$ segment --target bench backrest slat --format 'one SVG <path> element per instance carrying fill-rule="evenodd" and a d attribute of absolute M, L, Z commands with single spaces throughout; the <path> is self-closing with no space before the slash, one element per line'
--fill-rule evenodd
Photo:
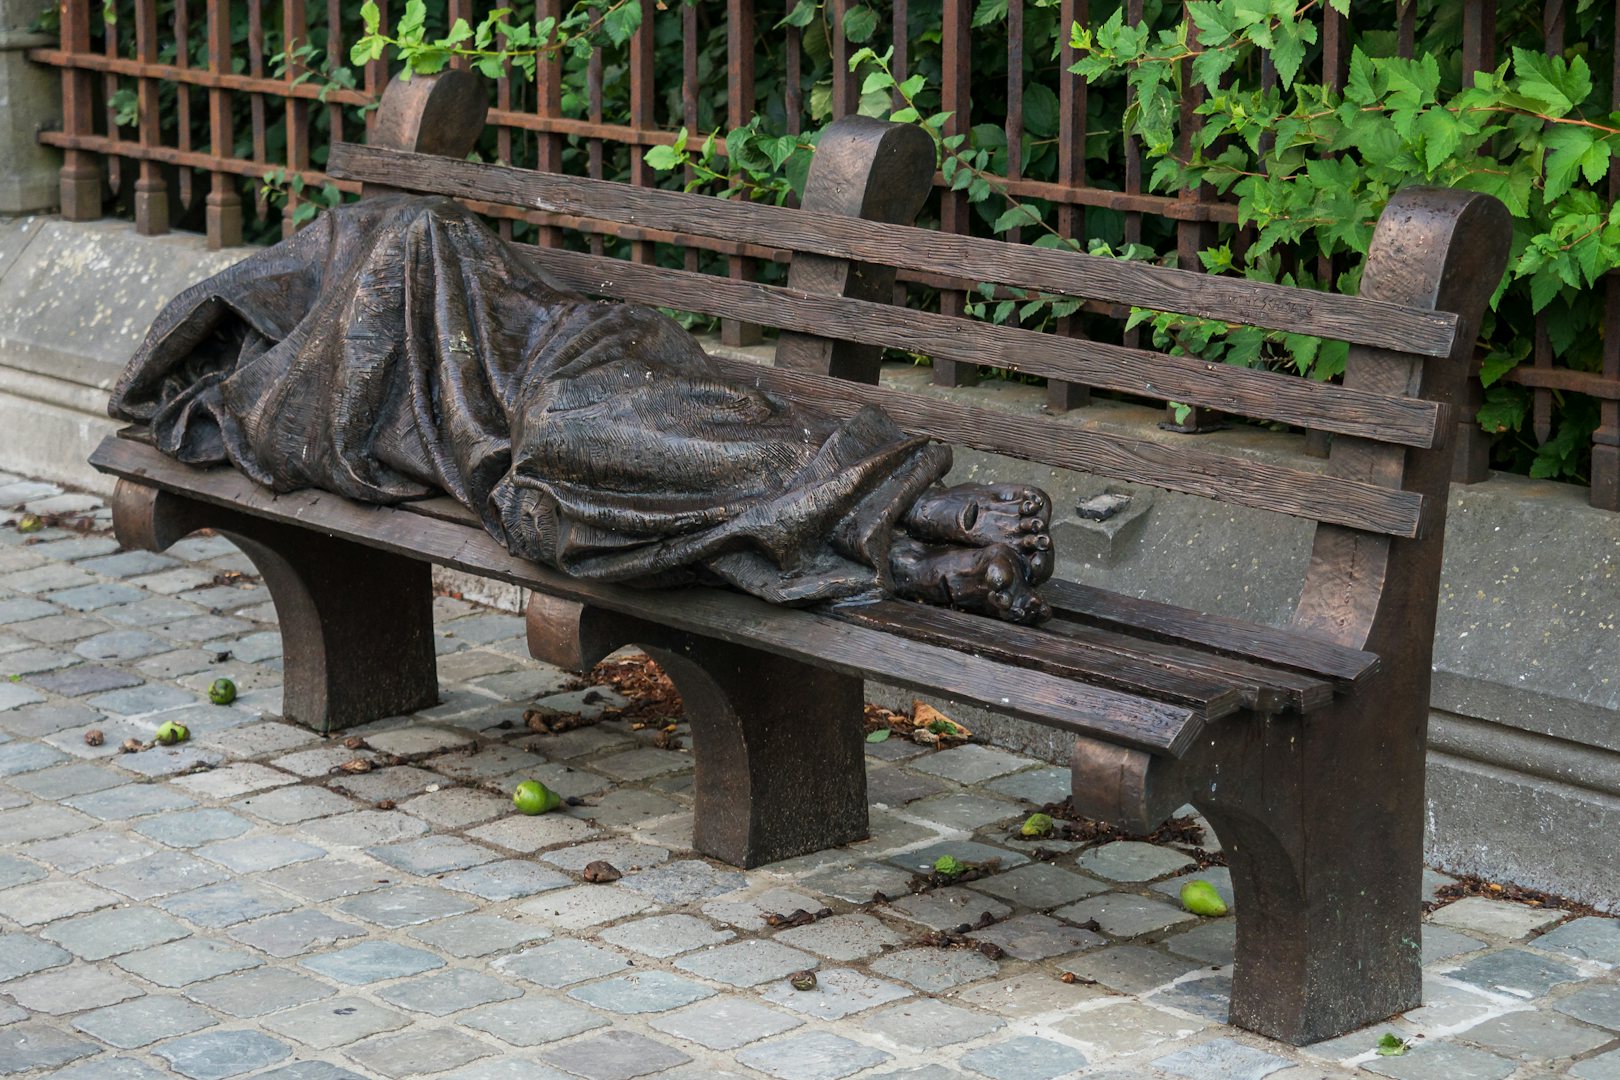
<path fill-rule="evenodd" d="M 906 430 L 926 434 L 945 442 L 1247 506 L 1327 522 L 1369 532 L 1411 538 L 1422 534 L 1424 499 L 1415 493 L 1361 481 L 1284 468 L 1259 461 L 1124 437 L 1051 422 L 1044 418 L 964 405 L 932 397 L 829 377 L 805 374 L 724 357 L 713 358 L 727 378 L 814 405 L 835 414 L 848 415 L 865 405 L 879 405 Z"/>
<path fill-rule="evenodd" d="M 925 354 L 933 358 L 989 365 L 1106 389 L 1408 446 L 1431 447 L 1442 439 L 1448 410 L 1432 401 L 1362 391 L 1259 369 L 1247 369 L 1078 338 L 1071 338 L 877 303 L 646 265 L 566 250 L 529 247 L 555 284 L 576 292 L 689 311 L 810 334 L 836 327 L 838 338 Z"/>
<path fill-rule="evenodd" d="M 1458 324 L 1455 315 L 1346 296 L 984 239 L 956 236 L 916 227 L 883 224 L 836 215 L 714 199 L 706 196 L 341 143 L 333 146 L 327 171 L 334 177 L 502 203 L 546 213 L 596 217 L 730 239 L 742 236 L 790 249 L 908 269 L 949 267 L 972 279 L 1339 340 L 1427 356 L 1449 356 Z"/>

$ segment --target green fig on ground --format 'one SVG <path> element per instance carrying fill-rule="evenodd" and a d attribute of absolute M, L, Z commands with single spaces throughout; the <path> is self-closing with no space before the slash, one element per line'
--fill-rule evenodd
<path fill-rule="evenodd" d="M 154 736 L 154 740 L 157 744 L 168 746 L 189 740 L 189 729 L 184 725 L 174 721 L 167 721 L 158 728 Z"/>
<path fill-rule="evenodd" d="M 1051 833 L 1054 827 L 1053 817 L 1044 813 L 1034 813 L 1029 816 L 1023 824 L 1020 830 L 1022 836 L 1030 838 L 1044 837 Z"/>
<path fill-rule="evenodd" d="M 216 705 L 228 705 L 235 701 L 237 694 L 237 688 L 234 682 L 228 678 L 220 678 L 213 681 L 209 688 L 208 693 L 209 700 Z"/>
<path fill-rule="evenodd" d="M 1203 879 L 1194 879 L 1184 884 L 1180 891 L 1180 899 L 1185 909 L 1193 914 L 1209 917 L 1218 917 L 1226 915 L 1229 909 L 1213 885 Z"/>
<path fill-rule="evenodd" d="M 518 784 L 514 790 L 513 801 L 518 811 L 527 815 L 536 815 L 550 812 L 563 804 L 563 798 L 537 780 L 527 780 Z"/>

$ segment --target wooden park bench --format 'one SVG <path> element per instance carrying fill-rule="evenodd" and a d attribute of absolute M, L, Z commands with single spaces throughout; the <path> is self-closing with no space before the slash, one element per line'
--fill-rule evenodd
<path fill-rule="evenodd" d="M 716 358 L 725 375 L 843 414 L 876 402 L 908 429 L 963 446 L 1199 496 L 1314 520 L 1312 559 L 1290 624 L 1278 629 L 1057 580 L 1042 588 L 1057 617 L 1036 629 L 908 602 L 799 611 L 716 588 L 652 591 L 581 581 L 508 555 L 464 508 L 441 498 L 385 509 L 313 490 L 278 496 L 229 469 L 197 470 L 163 456 L 133 433 L 107 439 L 91 460 L 120 479 L 113 512 L 122 542 L 158 551 L 203 526 L 229 535 L 260 568 L 277 606 L 285 644 L 285 716 L 326 732 L 435 703 L 430 563 L 530 588 L 528 642 L 535 657 L 578 670 L 626 643 L 647 648 L 679 685 L 697 738 L 695 849 L 750 867 L 867 836 L 861 680 L 871 678 L 1071 732 L 1074 803 L 1083 814 L 1146 830 L 1189 801 L 1209 818 L 1229 856 L 1238 915 L 1232 1022 L 1296 1044 L 1333 1036 L 1417 1004 L 1424 766 L 1432 645 L 1450 469 L 1446 444 L 1483 309 L 1506 261 L 1507 212 L 1491 197 L 1432 188 L 1401 191 L 1380 218 L 1358 298 L 940 233 L 910 226 L 934 172 L 934 147 L 918 129 L 863 120 L 840 121 L 820 142 L 803 209 L 780 208 L 463 161 L 483 121 L 485 88 L 471 75 L 454 73 L 390 86 L 369 145 L 335 145 L 329 172 L 373 190 L 426 191 L 546 215 L 550 223 L 615 222 L 654 238 L 663 229 L 793 252 L 787 285 L 771 286 L 544 247 L 533 250 L 560 287 L 778 327 L 775 366 Z M 891 306 L 894 267 L 1349 341 L 1343 386 Z M 882 346 L 1333 432 L 1329 460 L 1284 467 L 1206 448 L 1109 434 L 1083 423 L 999 411 L 876 386 Z"/>

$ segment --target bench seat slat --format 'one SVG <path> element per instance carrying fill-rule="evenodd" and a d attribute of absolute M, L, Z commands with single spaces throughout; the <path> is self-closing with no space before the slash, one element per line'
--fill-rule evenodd
<path fill-rule="evenodd" d="M 746 595 L 719 589 L 647 590 L 580 580 L 513 556 L 480 528 L 396 508 L 357 503 L 329 493 L 311 490 L 277 495 L 231 468 L 197 469 L 175 461 L 139 441 L 111 436 L 92 454 L 91 463 L 103 472 L 253 515 L 291 523 L 366 545 L 653 621 L 673 628 L 758 648 L 843 673 L 871 677 L 1162 755 L 1179 756 L 1192 744 L 1204 722 L 1198 711 L 882 633 L 809 611 L 783 608 Z"/>
<path fill-rule="evenodd" d="M 949 443 L 1232 503 L 1340 525 L 1359 530 L 1411 538 L 1421 534 L 1423 497 L 1415 493 L 1345 478 L 1285 468 L 1250 459 L 1117 436 L 992 409 L 963 405 L 931 396 L 763 366 L 751 362 L 716 356 L 712 359 L 725 376 L 845 416 L 867 405 L 880 406 L 906 430 L 926 434 Z"/>
<path fill-rule="evenodd" d="M 1248 369 L 1079 338 L 1071 338 L 872 302 L 647 265 L 571 251 L 529 247 L 556 284 L 578 292 L 691 311 L 811 334 L 836 326 L 839 338 L 924 354 L 940 359 L 985 364 L 1087 385 L 1386 442 L 1426 448 L 1437 444 L 1446 429 L 1447 410 L 1437 402 L 1366 391 L 1257 369 Z"/>
<path fill-rule="evenodd" d="M 498 202 L 542 212 L 597 217 L 731 239 L 743 235 L 790 249 L 910 269 L 949 267 L 972 279 L 1341 340 L 1428 356 L 1449 356 L 1458 326 L 1455 315 L 1337 294 L 1308 292 L 1284 286 L 997 241 L 944 234 L 931 229 L 881 224 L 864 220 L 542 172 L 340 143 L 333 145 L 327 171 L 336 178 Z"/>
<path fill-rule="evenodd" d="M 1328 680 L 1346 690 L 1376 671 L 1380 663 L 1378 655 L 1300 633 L 1115 593 L 1082 584 L 1054 579 L 1042 587 L 1042 595 L 1061 616 L 1129 633 L 1145 634 L 1254 662 L 1276 665 Z"/>

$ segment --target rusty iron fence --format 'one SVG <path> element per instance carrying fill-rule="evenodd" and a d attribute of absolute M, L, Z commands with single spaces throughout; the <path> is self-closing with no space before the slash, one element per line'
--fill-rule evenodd
<path fill-rule="evenodd" d="M 248 225 L 290 233 L 318 202 L 338 194 L 320 167 L 327 141 L 362 138 L 390 69 L 381 59 L 364 64 L 348 85 L 331 78 L 347 62 L 359 5 L 282 0 L 122 0 L 135 16 L 107 22 L 103 3 L 61 0 L 59 45 L 31 55 L 61 70 L 65 125 L 40 137 L 66 153 L 61 175 L 62 214 L 73 221 L 99 218 L 111 195 L 131 212 L 140 233 L 161 234 L 177 223 L 205 231 L 211 248 L 241 244 Z M 647 147 L 673 142 L 675 129 L 742 126 L 760 106 L 761 61 L 780 74 L 779 120 L 789 134 L 811 127 L 804 31 L 780 23 L 796 0 L 700 0 L 666 7 L 645 4 L 646 17 L 625 47 L 584 61 L 583 93 L 563 91 L 566 61 L 541 59 L 534 82 L 519 74 L 494 81 L 494 159 L 656 186 L 681 180 L 658 174 L 642 159 Z M 1177 251 L 1181 266 L 1194 266 L 1220 225 L 1237 223 L 1236 207 L 1205 188 L 1166 195 L 1148 191 L 1141 150 L 1112 117 L 1105 135 L 1115 141 L 1106 177 L 1088 175 L 1088 146 L 1098 138 L 1086 80 L 1067 71 L 1076 58 L 1062 33 L 1054 56 L 1027 63 L 1026 18 L 1052 16 L 1052 4 L 1007 0 L 1005 25 L 975 29 L 973 0 L 889 0 L 872 44 L 894 47 L 892 67 L 900 80 L 912 72 L 910 26 L 938 14 L 938 83 L 948 133 L 966 133 L 975 121 L 1000 126 L 1010 147 L 1022 146 L 1027 126 L 1023 105 L 1030 80 L 1038 78 L 1057 100 L 1056 159 L 1049 178 L 1025 176 L 1020 153 L 1007 153 L 999 184 L 1009 195 L 1049 202 L 1055 229 L 1065 238 L 1089 238 L 1097 211 L 1110 213 L 1126 244 L 1150 238 Z M 1543 443 L 1551 437 L 1554 392 L 1589 394 L 1601 404 L 1589 485 L 1592 505 L 1620 511 L 1620 276 L 1618 271 L 1605 280 L 1606 321 L 1601 372 L 1559 367 L 1545 329 L 1538 326 L 1533 356 L 1504 377 L 1531 389 L 1533 435 Z M 746 279 L 780 258 L 770 250 L 645 227 L 552 217 L 522 235 L 543 245 L 579 243 L 644 262 L 668 259 Z M 843 33 L 850 0 L 824 0 L 832 117 L 857 112 L 862 93 L 846 61 L 858 46 Z M 1464 72 L 1495 66 L 1497 0 L 1459 0 Z M 1348 21 L 1323 5 L 1319 78 L 1342 88 L 1350 62 Z M 1489 445 L 1467 406 L 1458 423 L 1456 480 L 1473 483 L 1486 477 Z M 974 48 L 1005 49 L 1006 91 L 990 111 L 974 100 Z M 961 314 L 978 282 L 914 275 L 906 284 L 942 312 Z M 937 226 L 959 234 L 975 229 L 969 198 L 938 178 Z M 1395 0 L 1395 52 L 1414 55 L 1419 3 Z M 1545 0 L 1543 28 L 1547 52 L 1564 50 L 1566 0 Z M 1090 400 L 1086 386 L 1051 383 L 1046 398 L 1054 411 L 1082 407 Z M 679 48 L 680 92 L 656 84 L 654 54 Z M 978 378 L 974 364 L 937 362 L 935 383 L 962 386 Z M 493 4 L 446 0 L 435 16 L 477 21 Z M 1091 0 L 1058 0 L 1058 25 L 1092 22 Z M 1183 137 L 1197 127 L 1201 90 L 1181 97 Z M 720 328 L 726 344 L 757 341 L 758 328 L 727 322 Z M 561 0 L 535 0 L 535 17 L 561 15 Z M 1610 170 L 1608 196 L 1620 197 L 1619 158 Z M 1074 316 L 1058 321 L 1058 333 L 1086 333 Z M 1123 0 L 1127 18 L 1142 18 L 1145 0 Z M 516 223 L 507 209 L 500 229 L 510 238 Z M 1473 407 L 1482 400 L 1481 385 L 1472 381 Z M 1125 330 L 1123 341 L 1137 345 L 1138 330 Z M 1610 75 L 1620 102 L 1619 67 Z M 386 29 L 390 0 L 379 0 Z"/>

